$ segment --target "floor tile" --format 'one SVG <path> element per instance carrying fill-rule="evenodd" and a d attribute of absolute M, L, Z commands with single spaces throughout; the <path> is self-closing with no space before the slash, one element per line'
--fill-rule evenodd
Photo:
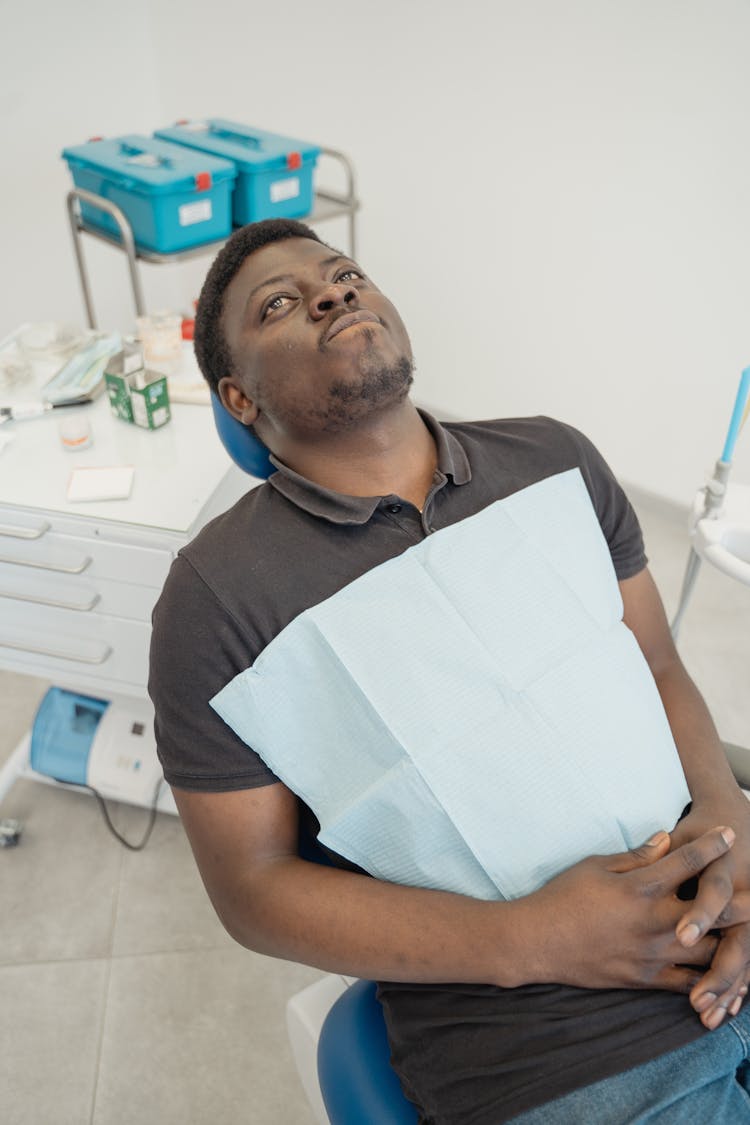
<path fill-rule="evenodd" d="M 313 970 L 264 958 L 236 946 L 221 950 L 116 958 L 112 964 L 93 1125 L 207 1125 L 210 1121 L 228 1125 L 314 1125 L 293 1065 L 284 1027 L 285 999 L 321 976 Z"/>
<path fill-rule="evenodd" d="M 7 1125 L 86 1125 L 90 1120 L 97 1075 L 99 1044 L 104 1009 L 108 963 L 102 960 L 0 968 L 0 1118 Z"/>
<path fill-rule="evenodd" d="M 23 780 L 16 783 L 2 804 L 2 816 L 20 819 L 22 826 L 21 842 L 15 847 L 0 849 L 0 964 L 109 956 L 111 948 L 115 906 L 123 850 L 105 831 L 97 805 L 91 796 L 52 788 L 43 784 Z"/>

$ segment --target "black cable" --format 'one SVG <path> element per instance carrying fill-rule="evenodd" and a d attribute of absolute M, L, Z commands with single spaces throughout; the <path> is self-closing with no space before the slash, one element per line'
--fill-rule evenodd
<path fill-rule="evenodd" d="M 145 848 L 151 835 L 156 820 L 158 799 L 163 783 L 162 778 L 156 786 L 150 808 L 149 819 L 143 836 L 139 844 L 134 844 L 125 839 L 115 828 L 112 823 L 108 809 L 103 797 L 95 788 L 89 785 L 81 785 L 80 788 L 87 789 L 97 800 L 101 809 L 107 827 L 111 833 L 123 846 L 132 851 L 139 851 Z"/>

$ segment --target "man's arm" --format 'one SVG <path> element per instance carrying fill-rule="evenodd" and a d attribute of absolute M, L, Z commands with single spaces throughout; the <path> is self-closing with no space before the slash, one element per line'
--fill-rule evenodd
<path fill-rule="evenodd" d="M 638 575 L 620 583 L 624 606 L 624 622 L 633 632 L 650 667 L 666 711 L 691 794 L 693 810 L 672 832 L 673 846 L 684 845 L 717 822 L 731 825 L 738 837 L 730 854 L 708 868 L 700 879 L 696 899 L 684 912 L 676 931 L 686 947 L 728 917 L 726 911 L 734 892 L 750 889 L 750 805 L 736 783 L 708 709 L 677 655 L 659 594 L 647 569 Z M 707 1027 L 718 1027 L 727 1011 L 738 1011 L 750 968 L 750 926 L 737 926 L 727 931 L 711 969 L 691 993 L 691 1001 Z"/>
<path fill-rule="evenodd" d="M 480 982 L 512 987 L 541 980 L 592 987 L 658 987 L 687 993 L 700 974 L 678 964 L 685 957 L 674 931 L 684 907 L 673 896 L 679 884 L 727 851 L 733 838 L 714 829 L 687 848 L 668 854 L 668 835 L 631 853 L 585 860 L 528 897 L 512 902 L 486 902 L 450 893 L 405 887 L 304 861 L 297 856 L 297 799 L 280 783 L 257 789 L 219 794 L 173 791 L 208 893 L 225 927 L 237 941 L 257 951 L 360 977 L 421 982 Z M 691 961 L 706 964 L 715 951 L 716 938 L 704 937 L 691 952 Z"/>

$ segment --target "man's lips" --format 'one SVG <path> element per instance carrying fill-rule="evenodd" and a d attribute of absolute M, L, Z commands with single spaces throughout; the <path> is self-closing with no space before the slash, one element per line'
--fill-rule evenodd
<path fill-rule="evenodd" d="M 324 334 L 322 342 L 326 344 L 339 333 L 349 327 L 362 323 L 381 323 L 378 317 L 373 313 L 366 310 L 357 310 L 355 312 L 339 315 L 332 323 L 328 329 Z"/>

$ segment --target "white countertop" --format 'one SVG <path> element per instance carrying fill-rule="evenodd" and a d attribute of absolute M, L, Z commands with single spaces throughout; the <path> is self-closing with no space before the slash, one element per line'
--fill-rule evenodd
<path fill-rule="evenodd" d="M 230 470 L 238 474 L 217 435 L 210 406 L 172 403 L 172 419 L 154 432 L 120 420 L 111 413 L 106 391 L 91 405 L 52 410 L 42 417 L 0 425 L 0 504 L 39 513 L 50 512 L 188 533 L 207 502 Z M 69 479 L 73 467 L 135 465 L 132 491 L 129 499 L 71 503 L 65 498 Z M 59 420 L 80 413 L 88 419 L 94 440 L 87 450 L 71 452 L 63 448 L 58 431 Z M 38 398 L 38 382 L 1 394 L 0 405 Z M 250 489 L 257 482 L 242 474 L 239 491 Z"/>

